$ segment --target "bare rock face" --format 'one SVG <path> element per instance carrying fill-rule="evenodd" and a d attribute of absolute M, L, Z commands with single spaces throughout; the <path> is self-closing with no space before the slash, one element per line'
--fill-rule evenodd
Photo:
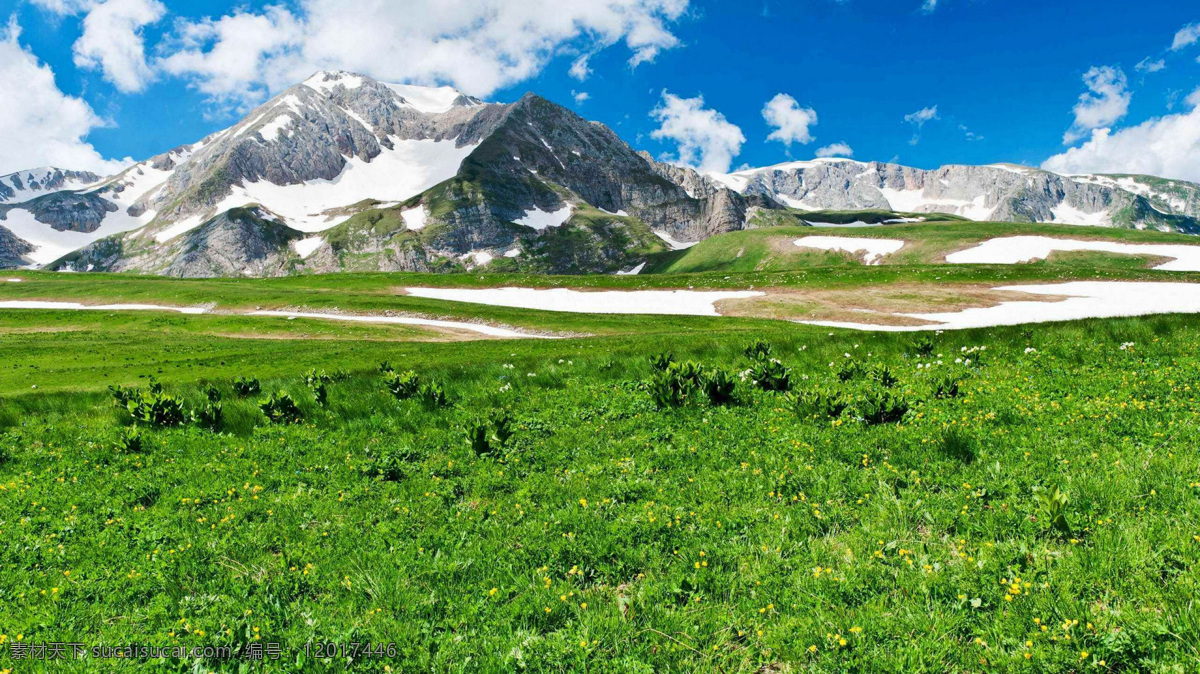
<path fill-rule="evenodd" d="M 101 177 L 91 172 L 67 170 L 51 167 L 21 171 L 0 176 L 0 204 L 13 204 L 23 202 L 59 190 L 76 188 L 99 181 Z"/>
<path fill-rule="evenodd" d="M 78 193 L 70 191 L 59 191 L 47 194 L 24 203 L 22 207 L 33 213 L 36 220 L 48 224 L 53 230 L 62 231 L 92 232 L 99 228 L 106 215 L 120 210 L 117 204 L 107 200 L 95 193 Z"/>
<path fill-rule="evenodd" d="M 60 262 L 60 268 L 81 271 L 130 271 L 188 278 L 230 276 L 280 276 L 291 272 L 300 260 L 288 245 L 305 235 L 273 219 L 270 215 L 253 208 L 235 208 L 220 214 L 197 228 L 163 244 L 148 246 L 132 237 L 111 237 L 100 240 L 72 254 Z"/>
<path fill-rule="evenodd" d="M 10 231 L 0 225 L 0 268 L 12 268 L 24 266 L 28 264 L 24 256 L 34 250 L 32 245 L 16 236 Z"/>
<path fill-rule="evenodd" d="M 842 210 L 878 209 L 920 213 L 949 213 L 977 220 L 1020 222 L 1057 222 L 1184 231 L 1196 231 L 1200 214 L 1200 186 L 1182 181 L 1167 181 L 1146 176 L 1064 176 L 1036 169 L 1012 165 L 971 166 L 951 165 L 930 171 L 886 163 L 833 159 L 792 163 L 735 173 L 718 178 L 743 193 L 766 196 L 798 208 Z"/>

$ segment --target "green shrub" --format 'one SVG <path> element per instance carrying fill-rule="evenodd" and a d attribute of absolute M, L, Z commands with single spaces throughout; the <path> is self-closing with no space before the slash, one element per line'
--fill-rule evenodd
<path fill-rule="evenodd" d="M 515 433 L 514 426 L 514 421 L 511 415 L 507 410 L 498 409 L 492 411 L 489 415 L 489 419 L 494 429 L 494 437 L 502 447 L 507 446 L 508 442 Z"/>
<path fill-rule="evenodd" d="M 1066 517 L 1066 510 L 1069 500 L 1068 495 L 1055 485 L 1050 487 L 1035 488 L 1034 497 L 1038 520 L 1047 527 L 1047 532 L 1053 532 L 1063 536 L 1070 536 L 1072 531 Z"/>
<path fill-rule="evenodd" d="M 690 393 L 696 387 L 693 379 L 685 375 L 676 363 L 663 370 L 654 372 L 650 381 L 646 384 L 646 388 L 657 409 L 662 409 L 679 406 L 685 403 Z"/>
<path fill-rule="evenodd" d="M 864 423 L 871 425 L 899 422 L 907 412 L 909 408 L 908 402 L 901 396 L 897 395 L 886 389 L 872 387 L 867 389 L 855 399 L 854 403 L 856 415 L 863 419 Z"/>
<path fill-rule="evenodd" d="M 791 369 L 786 367 L 778 359 L 764 359 L 754 362 L 749 371 L 749 375 L 755 385 L 765 391 L 773 391 L 777 392 L 791 390 Z"/>
<path fill-rule="evenodd" d="M 319 380 L 310 380 L 308 385 L 313 394 L 315 403 L 323 408 L 327 404 L 328 400 L 327 388 L 325 382 L 321 381 Z"/>
<path fill-rule="evenodd" d="M 195 421 L 199 424 L 211 430 L 216 430 L 221 427 L 223 416 L 223 408 L 220 400 L 213 401 L 210 397 L 194 414 Z"/>
<path fill-rule="evenodd" d="M 388 371 L 385 380 L 385 384 L 389 392 L 398 400 L 403 400 L 416 396 L 421 387 L 421 381 L 419 376 L 415 372 L 409 371 L 398 373 L 394 371 Z"/>
<path fill-rule="evenodd" d="M 649 361 L 653 369 L 657 371 L 665 371 L 672 364 L 676 362 L 672 353 L 664 353 L 662 354 L 657 354 L 649 356 Z"/>
<path fill-rule="evenodd" d="M 465 435 L 474 453 L 478 456 L 486 456 L 491 454 L 493 450 L 491 446 L 487 423 L 475 422 L 466 425 L 463 429 Z"/>
<path fill-rule="evenodd" d="M 912 348 L 915 355 L 925 357 L 929 357 L 935 352 L 936 344 L 934 340 L 929 335 L 923 335 L 913 343 Z"/>
<path fill-rule="evenodd" d="M 848 359 L 843 361 L 837 368 L 835 372 L 838 379 L 843 382 L 847 382 L 862 378 L 867 374 L 867 368 L 860 361 L 853 359 Z"/>
<path fill-rule="evenodd" d="M 736 378 L 724 369 L 714 368 L 703 375 L 699 386 L 712 405 L 723 405 L 733 401 L 736 384 Z"/>
<path fill-rule="evenodd" d="M 259 405 L 260 409 L 270 422 L 278 424 L 283 423 L 298 423 L 303 420 L 303 413 L 295 403 L 288 393 L 280 391 L 271 395 Z"/>
<path fill-rule="evenodd" d="M 894 386 L 898 383 L 898 379 L 889 367 L 882 365 L 879 365 L 869 368 L 868 373 L 869 378 L 877 384 L 885 388 L 890 388 Z"/>
<path fill-rule="evenodd" d="M 850 403 L 845 394 L 839 391 L 830 391 L 817 388 L 811 388 L 789 395 L 789 401 L 793 410 L 799 417 L 804 418 L 815 415 L 837 418 L 849 407 Z"/>
<path fill-rule="evenodd" d="M 137 393 L 126 402 L 126 408 L 133 420 L 150 426 L 171 427 L 184 424 L 188 419 L 182 398 L 162 393 L 160 386 L 156 393 L 153 386 L 151 391 Z"/>
<path fill-rule="evenodd" d="M 236 394 L 241 397 L 246 397 L 258 394 L 261 390 L 259 381 L 255 378 L 237 377 L 233 383 L 233 388 Z"/>
<path fill-rule="evenodd" d="M 746 346 L 743 351 L 746 356 L 752 360 L 759 361 L 767 359 L 772 354 L 772 348 L 770 344 L 762 340 L 756 340 Z"/>
<path fill-rule="evenodd" d="M 123 387 L 119 385 L 114 386 L 110 385 L 108 389 L 114 399 L 114 403 L 117 407 L 126 408 L 130 400 L 134 399 L 139 393 L 139 389 L 131 387 Z"/>
<path fill-rule="evenodd" d="M 378 367 L 378 371 L 385 374 L 395 372 L 394 368 L 389 361 L 385 360 L 379 363 Z"/>
<path fill-rule="evenodd" d="M 683 363 L 674 363 L 667 369 L 673 369 L 677 371 L 677 376 L 690 382 L 693 387 L 699 387 L 704 375 L 703 367 L 700 363 L 693 361 L 687 361 Z"/>
<path fill-rule="evenodd" d="M 120 452 L 128 454 L 134 454 L 142 452 L 144 446 L 142 433 L 136 425 L 119 430 L 113 444 L 115 449 Z"/>
<path fill-rule="evenodd" d="M 424 405 L 432 407 L 445 407 L 449 405 L 449 400 L 441 384 L 436 382 L 427 382 L 421 386 L 417 393 L 417 397 Z"/>
<path fill-rule="evenodd" d="M 946 399 L 955 398 L 959 395 L 960 391 L 961 380 L 953 375 L 947 375 L 942 377 L 934 383 L 933 397 L 937 399 Z"/>
<path fill-rule="evenodd" d="M 323 370 L 319 371 L 314 368 L 308 371 L 305 376 L 306 383 L 309 387 L 313 387 L 317 384 L 328 384 L 333 383 L 334 379 L 333 377 L 325 373 Z"/>
<path fill-rule="evenodd" d="M 221 401 L 221 396 L 220 391 L 213 386 L 209 385 L 205 390 L 206 399 L 211 403 L 216 403 Z"/>

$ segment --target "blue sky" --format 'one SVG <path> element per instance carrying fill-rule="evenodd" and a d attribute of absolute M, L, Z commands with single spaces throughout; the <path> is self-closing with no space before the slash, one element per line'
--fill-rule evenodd
<path fill-rule="evenodd" d="M 939 0 L 929 8 L 920 0 L 690 0 L 578 0 L 572 17 L 557 17 L 566 0 L 489 15 L 482 0 L 454 0 L 466 26 L 447 19 L 444 2 L 412 0 L 375 17 L 365 3 L 306 0 L 276 6 L 221 1 L 160 3 L 156 0 L 4 0 L 0 17 L 9 17 L 7 49 L 0 49 L 0 68 L 17 81 L 0 83 L 9 91 L 28 89 L 28 129 L 17 119 L 1 131 L 0 172 L 74 159 L 81 163 L 145 158 L 229 125 L 257 102 L 318 67 L 343 67 L 385 79 L 447 82 L 495 101 L 511 101 L 532 90 L 612 127 L 635 148 L 709 168 L 756 166 L 811 157 L 821 148 L 844 142 L 858 159 L 888 161 L 929 168 L 949 163 L 1015 162 L 1067 170 L 1143 171 L 1200 180 L 1200 98 L 1200 41 L 1186 27 L 1200 23 L 1200 5 L 1181 2 Z M 58 97 L 24 82 L 31 62 L 51 70 Z M 784 93 L 775 125 L 764 118 L 764 104 Z M 330 26 L 330 12 L 353 5 L 345 26 Z M 58 129 L 53 114 L 38 114 L 57 105 L 66 106 Z M 780 142 L 767 136 L 790 120 Z M 1092 130 L 1107 128 L 1106 137 L 1096 142 Z M 925 109 L 925 122 L 905 119 Z M 1074 125 L 1072 142 L 1064 145 L 1064 134 Z M 235 54 L 219 55 L 222 40 Z M 81 121 L 80 102 L 92 115 Z M 586 68 L 571 69 L 586 54 Z M 1085 93 L 1091 102 L 1075 111 Z"/>

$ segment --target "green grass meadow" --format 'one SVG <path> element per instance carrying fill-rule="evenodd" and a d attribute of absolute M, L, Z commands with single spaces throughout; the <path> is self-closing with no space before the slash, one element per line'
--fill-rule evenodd
<path fill-rule="evenodd" d="M 839 375 L 850 362 L 890 368 L 893 391 L 911 405 L 900 422 L 874 424 L 795 409 L 793 398 L 738 379 L 734 402 L 715 406 L 693 391 L 681 405 L 659 409 L 643 385 L 654 377 L 647 355 L 665 352 L 738 373 L 750 368 L 746 333 L 418 345 L 355 340 L 289 362 L 269 340 L 235 340 L 262 360 L 234 359 L 216 337 L 210 354 L 192 352 L 189 376 L 157 374 L 161 353 L 136 342 L 122 343 L 125 373 L 159 377 L 194 410 L 214 384 L 225 406 L 220 427 L 142 428 L 143 446 L 132 451 L 119 442 L 132 421 L 94 378 L 74 392 L 32 392 L 10 376 L 0 408 L 0 633 L 3 640 L 243 646 L 258 640 L 285 644 L 288 659 L 261 667 L 281 671 L 1192 671 L 1200 664 L 1196 599 L 1200 550 L 1200 469 L 1195 388 L 1200 382 L 1200 330 L 1188 318 L 1162 317 L 916 336 L 839 333 L 787 326 L 753 331 L 791 371 L 793 391 L 853 389 Z M 444 408 L 392 397 L 374 363 L 378 358 L 443 384 L 451 400 Z M 397 642 L 395 658 L 306 658 L 303 645 L 321 642 Z M 462 432 L 498 409 L 512 416 L 513 436 L 480 454 Z M 263 397 L 288 390 L 303 412 L 300 424 L 270 424 L 258 408 Z M 156 671 L 239 671 L 260 666 L 226 660 L 124 662 Z M 325 405 L 316 405 L 300 362 L 318 361 L 333 374 Z M 240 398 L 229 383 L 236 374 L 262 376 L 262 393 Z M 122 663 L 87 659 L 62 665 L 62 671 L 111 671 Z M 955 397 L 937 397 L 935 387 L 949 375 L 963 383 Z M 1066 506 L 1052 513 L 1038 497 L 1058 488 Z M 47 390 L 76 371 L 43 372 Z M 19 356 L 7 335 L 0 348 Z"/>
<path fill-rule="evenodd" d="M 0 672 L 743 672 L 1200 672 L 1200 321 L 1181 315 L 908 334 L 843 331 L 764 319 L 560 314 L 418 299 L 399 293 L 404 286 L 765 287 L 866 288 L 878 283 L 1084 279 L 1193 280 L 1194 275 L 1151 271 L 1112 256 L 1070 256 L 1030 265 L 949 267 L 918 260 L 868 269 L 852 265 L 628 277 L 355 274 L 323 277 L 185 280 L 109 275 L 4 273 L 25 282 L 0 284 L 0 300 L 48 299 L 214 306 L 215 314 L 0 309 Z M 411 313 L 554 332 L 562 339 L 448 341 L 424 328 L 219 313 L 256 307 Z M 31 661 L 14 657 L 25 646 L 47 642 L 232 648 L 240 657 L 130 657 Z M 383 650 L 351 657 L 322 645 L 383 644 Z M 280 659 L 247 660 L 249 648 L 278 643 Z"/>

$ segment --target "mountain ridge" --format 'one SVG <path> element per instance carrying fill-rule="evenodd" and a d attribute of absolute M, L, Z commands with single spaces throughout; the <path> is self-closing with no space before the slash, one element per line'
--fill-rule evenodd
<path fill-rule="evenodd" d="M 322 71 L 274 96 L 227 128 L 138 163 L 108 178 L 47 167 L 0 176 L 0 235 L 7 237 L 2 266 L 40 265 L 48 269 L 126 271 L 184 276 L 318 273 L 348 270 L 451 271 L 483 267 L 513 271 L 575 273 L 630 270 L 654 252 L 684 247 L 718 233 L 747 228 L 783 217 L 801 223 L 804 210 L 880 209 L 1028 222 L 1056 222 L 1200 232 L 1200 185 L 1131 175 L 1064 176 L 1017 165 L 950 165 L 931 170 L 838 158 L 791 162 L 715 175 L 665 163 L 632 148 L 611 130 L 529 91 L 513 103 L 488 103 L 448 88 L 384 83 L 345 71 Z"/>

